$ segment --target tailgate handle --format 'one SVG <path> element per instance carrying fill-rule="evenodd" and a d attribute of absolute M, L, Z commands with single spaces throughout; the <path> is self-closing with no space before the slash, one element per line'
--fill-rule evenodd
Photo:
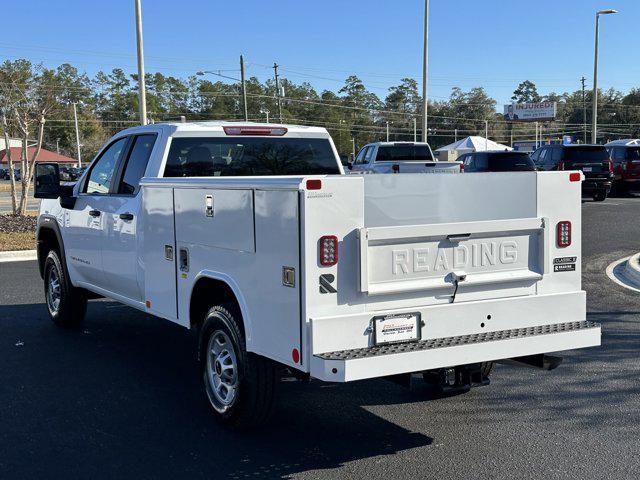
<path fill-rule="evenodd" d="M 466 233 L 464 234 L 457 234 L 447 235 L 446 239 L 453 243 L 462 241 L 471 237 L 471 233 Z"/>

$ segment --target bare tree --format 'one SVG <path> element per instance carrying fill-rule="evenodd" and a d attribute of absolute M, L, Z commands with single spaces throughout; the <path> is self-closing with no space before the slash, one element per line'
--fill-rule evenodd
<path fill-rule="evenodd" d="M 54 79 L 50 72 L 39 67 L 35 72 L 29 62 L 23 61 L 5 62 L 0 70 L 0 99 L 2 111 L 2 124 L 4 132 L 6 155 L 8 163 L 13 213 L 22 215 L 26 213 L 31 184 L 35 168 L 35 164 L 42 147 L 46 114 L 52 107 L 55 94 Z M 14 163 L 18 160 L 11 157 L 10 139 L 11 133 L 20 138 L 22 142 L 20 165 L 21 172 L 20 189 L 20 196 L 18 196 L 14 170 Z M 31 134 L 35 135 L 35 143 L 29 156 L 29 138 Z"/>

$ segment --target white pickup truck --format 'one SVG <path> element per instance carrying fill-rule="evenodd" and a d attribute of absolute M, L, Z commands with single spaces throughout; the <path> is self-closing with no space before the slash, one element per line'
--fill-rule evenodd
<path fill-rule="evenodd" d="M 505 359 L 549 369 L 560 363 L 546 353 L 600 345 L 600 325 L 586 321 L 585 292 L 581 290 L 581 173 L 564 171 L 462 175 L 344 175 L 333 142 L 324 128 L 207 122 L 148 125 L 121 131 L 106 144 L 74 187 L 60 184 L 56 164 L 37 165 L 35 195 L 42 200 L 37 233 L 39 262 L 49 315 L 60 326 L 74 326 L 83 320 L 88 298 L 106 297 L 198 332 L 200 365 L 206 395 L 218 420 L 236 427 L 265 421 L 271 411 L 280 373 L 330 382 L 344 382 L 381 377 L 408 379 L 415 372 L 442 388 L 464 388 L 487 383 L 492 362 Z"/>
<path fill-rule="evenodd" d="M 453 161 L 436 161 L 428 143 L 422 142 L 377 142 L 367 144 L 360 149 L 353 162 L 348 165 L 348 173 L 357 174 L 400 173 L 461 173 L 461 162 Z"/>

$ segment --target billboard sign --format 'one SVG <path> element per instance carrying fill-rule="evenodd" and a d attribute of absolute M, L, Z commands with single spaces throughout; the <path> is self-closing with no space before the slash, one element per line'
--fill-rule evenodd
<path fill-rule="evenodd" d="M 508 105 L 504 105 L 504 119 L 508 121 L 517 122 L 550 121 L 556 119 L 557 107 L 556 102 L 541 102 L 539 103 L 525 103 L 519 104 L 513 103 Z"/>

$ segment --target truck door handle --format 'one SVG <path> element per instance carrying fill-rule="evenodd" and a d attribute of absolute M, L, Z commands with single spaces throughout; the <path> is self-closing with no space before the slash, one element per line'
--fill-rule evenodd
<path fill-rule="evenodd" d="M 133 214 L 129 213 L 121 213 L 119 216 L 120 219 L 125 220 L 133 220 L 134 216 Z"/>
<path fill-rule="evenodd" d="M 95 217 L 99 217 L 101 214 L 102 213 L 98 210 L 90 210 L 89 213 L 90 216 Z"/>

